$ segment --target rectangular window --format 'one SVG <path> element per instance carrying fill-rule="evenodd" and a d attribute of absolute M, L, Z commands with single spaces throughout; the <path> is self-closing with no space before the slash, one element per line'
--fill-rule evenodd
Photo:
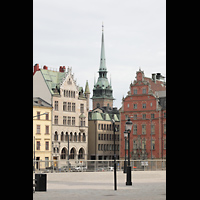
<path fill-rule="evenodd" d="M 75 124 L 75 117 L 72 117 L 72 126 L 76 125 Z"/>
<path fill-rule="evenodd" d="M 68 117 L 68 124 L 66 125 L 70 126 L 71 124 L 71 117 Z"/>
<path fill-rule="evenodd" d="M 144 119 L 146 119 L 146 114 L 143 114 L 142 117 Z"/>
<path fill-rule="evenodd" d="M 101 140 L 101 136 L 102 135 L 98 134 L 98 140 Z"/>
<path fill-rule="evenodd" d="M 54 124 L 58 124 L 58 116 L 56 114 L 54 117 Z"/>
<path fill-rule="evenodd" d="M 85 126 L 85 118 L 80 118 L 80 126 Z"/>
<path fill-rule="evenodd" d="M 151 119 L 154 119 L 154 114 L 151 114 Z"/>
<path fill-rule="evenodd" d="M 45 143 L 45 150 L 49 150 L 49 142 L 47 140 Z"/>
<path fill-rule="evenodd" d="M 137 133 L 137 126 L 138 125 L 134 124 L 133 134 L 136 135 Z"/>
<path fill-rule="evenodd" d="M 155 134 L 155 125 L 153 125 L 152 124 L 151 129 L 152 134 Z"/>
<path fill-rule="evenodd" d="M 67 102 L 63 102 L 63 111 L 67 111 Z"/>
<path fill-rule="evenodd" d="M 145 94 L 146 94 L 146 88 L 143 88 L 143 89 L 142 93 Z"/>
<path fill-rule="evenodd" d="M 66 124 L 67 117 L 65 116 L 63 116 L 63 125 L 67 125 Z"/>
<path fill-rule="evenodd" d="M 58 111 L 58 101 L 55 101 L 54 106 L 55 110 Z"/>
<path fill-rule="evenodd" d="M 103 140 L 103 134 L 101 134 L 101 140 Z"/>
<path fill-rule="evenodd" d="M 155 140 L 152 140 L 152 150 L 155 150 Z"/>
<path fill-rule="evenodd" d="M 71 102 L 68 102 L 68 111 L 71 112 Z"/>
<path fill-rule="evenodd" d="M 142 149 L 145 150 L 146 148 L 146 140 L 144 140 L 146 139 L 142 140 Z"/>
<path fill-rule="evenodd" d="M 142 134 L 145 135 L 146 133 L 146 125 L 143 124 L 142 127 Z"/>
<path fill-rule="evenodd" d="M 40 134 L 40 125 L 37 125 L 37 134 Z"/>
<path fill-rule="evenodd" d="M 72 103 L 72 112 L 75 112 L 75 103 Z"/>
<path fill-rule="evenodd" d="M 142 108 L 146 108 L 146 103 L 143 103 Z"/>
<path fill-rule="evenodd" d="M 135 89 L 133 90 L 134 94 L 137 94 L 137 89 Z"/>
<path fill-rule="evenodd" d="M 134 109 L 137 109 L 137 104 L 134 104 Z"/>
<path fill-rule="evenodd" d="M 138 119 L 137 118 L 137 114 L 134 114 L 134 120 Z"/>
<path fill-rule="evenodd" d="M 40 141 L 37 141 L 36 145 L 36 149 L 39 150 L 40 150 Z"/>
<path fill-rule="evenodd" d="M 46 120 L 49 120 L 49 113 L 47 113 L 46 116 Z"/>
<path fill-rule="evenodd" d="M 46 126 L 45 131 L 46 131 L 45 134 L 49 134 L 49 126 Z"/>
<path fill-rule="evenodd" d="M 40 112 L 37 112 L 37 119 L 40 120 Z"/>

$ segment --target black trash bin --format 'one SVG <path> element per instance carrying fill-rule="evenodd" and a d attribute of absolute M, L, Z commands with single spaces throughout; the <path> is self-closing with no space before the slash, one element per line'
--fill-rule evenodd
<path fill-rule="evenodd" d="M 35 179 L 36 184 L 35 191 L 46 191 L 46 183 L 47 185 L 46 178 L 46 174 L 35 174 L 35 177 L 36 181 Z"/>

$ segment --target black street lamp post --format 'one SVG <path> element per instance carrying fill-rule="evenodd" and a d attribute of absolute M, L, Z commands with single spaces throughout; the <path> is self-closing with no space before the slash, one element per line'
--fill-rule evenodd
<path fill-rule="evenodd" d="M 125 143 L 125 149 L 124 147 L 125 151 L 125 158 L 124 165 L 124 169 L 123 173 L 126 173 L 127 171 L 127 167 L 126 154 L 126 145 L 127 141 L 126 143 L 127 139 L 128 133 L 125 129 L 124 133 Z"/>
<path fill-rule="evenodd" d="M 130 117 L 126 123 L 126 128 L 125 128 L 128 133 L 128 159 L 127 174 L 127 178 L 126 185 L 132 185 L 131 178 L 131 173 L 130 158 L 130 135 L 132 127 L 132 123 L 133 124 L 130 120 Z"/>
<path fill-rule="evenodd" d="M 114 136 L 114 190 L 117 190 L 117 186 L 116 173 L 116 158 L 115 143 L 115 132 L 116 130 L 115 121 L 116 120 L 112 119 L 113 126 Z"/>

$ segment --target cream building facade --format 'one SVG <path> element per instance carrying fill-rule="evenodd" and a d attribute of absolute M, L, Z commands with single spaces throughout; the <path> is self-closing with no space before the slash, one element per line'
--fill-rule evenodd
<path fill-rule="evenodd" d="M 38 97 L 34 97 L 33 100 L 33 160 L 35 160 L 35 169 L 37 170 L 41 169 L 45 169 L 45 167 L 50 167 L 50 162 L 47 162 L 52 159 L 52 145 L 51 132 L 52 128 L 51 123 L 52 106 L 48 103 L 42 99 Z"/>
<path fill-rule="evenodd" d="M 34 65 L 33 88 L 33 92 L 34 96 L 40 95 L 45 99 L 53 106 L 52 115 L 52 160 L 54 160 L 54 166 L 59 167 L 68 166 L 68 160 L 70 165 L 74 166 L 78 165 L 80 160 L 87 160 L 88 152 L 88 118 L 89 102 L 90 94 L 88 82 L 86 82 L 85 90 L 84 92 L 82 87 L 77 86 L 76 82 L 74 79 L 74 74 L 72 74 L 72 68 L 67 67 L 67 71 L 65 71 L 65 67 L 60 67 L 59 72 L 50 70 L 45 66 L 40 70 L 38 64 Z"/>

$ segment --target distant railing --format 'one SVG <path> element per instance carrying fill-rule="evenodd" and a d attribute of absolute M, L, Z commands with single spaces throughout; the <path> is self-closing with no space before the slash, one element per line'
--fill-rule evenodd
<path fill-rule="evenodd" d="M 113 171 L 114 164 L 114 160 L 69 160 L 69 163 L 68 160 L 50 160 L 46 161 L 38 160 L 33 161 L 33 171 L 38 172 L 48 173 L 59 172 L 100 172 L 105 171 L 103 172 L 109 171 Z M 166 170 L 166 159 L 160 160 L 130 160 L 130 163 L 132 171 L 151 171 Z M 124 169 L 124 160 L 116 160 L 116 163 L 117 171 L 123 171 Z"/>

